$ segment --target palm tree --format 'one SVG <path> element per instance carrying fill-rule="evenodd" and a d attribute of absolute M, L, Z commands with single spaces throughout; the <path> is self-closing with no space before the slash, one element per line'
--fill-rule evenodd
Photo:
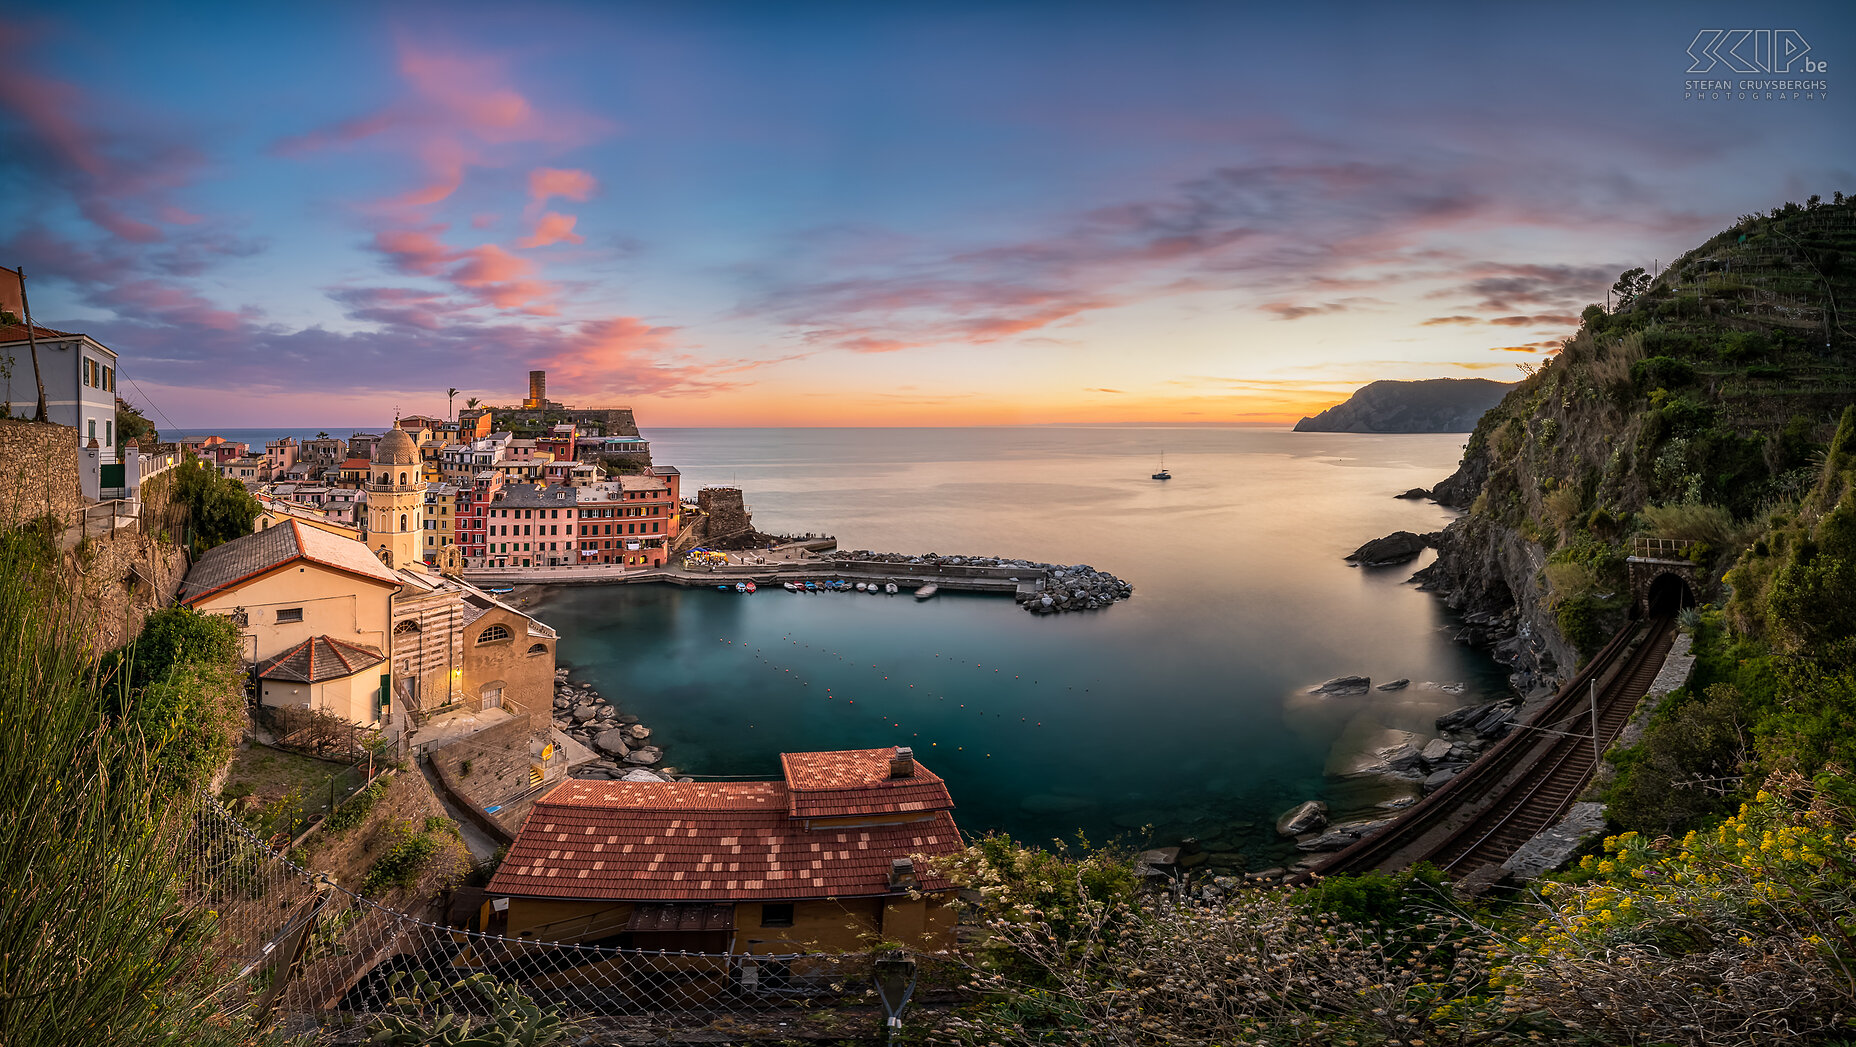
<path fill-rule="evenodd" d="M 448 405 L 448 414 L 454 418 L 454 400 L 459 391 L 457 388 L 449 388 L 447 391 Z"/>
<path fill-rule="evenodd" d="M 480 399 L 474 397 L 467 399 L 467 409 L 475 409 L 481 403 Z"/>

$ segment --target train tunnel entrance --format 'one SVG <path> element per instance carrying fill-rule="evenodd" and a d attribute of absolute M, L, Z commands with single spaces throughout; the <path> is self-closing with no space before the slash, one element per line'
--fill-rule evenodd
<path fill-rule="evenodd" d="M 1645 609 L 1650 617 L 1659 617 L 1676 614 L 1683 609 L 1695 607 L 1698 601 L 1693 589 L 1687 580 L 1672 572 L 1658 575 L 1651 582 L 1645 597 Z"/>
<path fill-rule="evenodd" d="M 1634 554 L 1626 558 L 1632 599 L 1633 616 L 1673 614 L 1682 609 L 1697 606 L 1701 569 L 1689 558 L 1694 543 L 1690 541 L 1640 537 L 1635 539 Z"/>

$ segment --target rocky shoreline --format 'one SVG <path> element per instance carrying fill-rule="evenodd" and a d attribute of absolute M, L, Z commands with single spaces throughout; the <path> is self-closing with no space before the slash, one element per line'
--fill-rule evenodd
<path fill-rule="evenodd" d="M 1084 564 L 1061 565 L 1017 559 L 983 556 L 944 556 L 934 553 L 915 555 L 858 550 L 852 551 L 837 550 L 825 555 L 828 560 L 875 562 L 941 567 L 1023 568 L 1027 571 L 1043 571 L 1044 577 L 1033 591 L 1021 591 L 1015 599 L 1027 612 L 1039 615 L 1099 609 L 1132 597 L 1133 586 L 1111 574 Z"/>
<path fill-rule="evenodd" d="M 664 755 L 660 747 L 649 743 L 652 731 L 636 716 L 624 713 L 589 684 L 570 680 L 571 670 L 557 667 L 552 717 L 553 727 L 600 757 L 573 770 L 569 776 L 582 779 L 638 781 L 693 781 L 687 777 L 679 778 L 676 767 L 658 767 Z"/>

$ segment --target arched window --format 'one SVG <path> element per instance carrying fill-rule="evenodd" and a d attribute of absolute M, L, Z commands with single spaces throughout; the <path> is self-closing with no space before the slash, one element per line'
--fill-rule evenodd
<path fill-rule="evenodd" d="M 408 518 L 406 514 L 401 514 L 400 519 L 399 529 L 402 533 L 408 530 Z"/>
<path fill-rule="evenodd" d="M 409 619 L 398 622 L 394 627 L 393 634 L 398 635 L 416 634 L 420 632 L 420 625 L 416 619 Z"/>
<path fill-rule="evenodd" d="M 390 474 L 384 471 L 379 477 L 379 483 L 385 485 L 390 483 Z"/>
<path fill-rule="evenodd" d="M 541 643 L 534 643 L 528 650 L 528 655 L 539 655 L 547 653 L 547 648 L 545 644 Z"/>
<path fill-rule="evenodd" d="M 399 484 L 403 486 L 407 484 L 407 474 L 402 471 L 399 475 Z"/>
<path fill-rule="evenodd" d="M 506 627 L 500 624 L 494 624 L 482 631 L 476 641 L 478 645 L 482 645 L 511 639 L 512 634 Z"/>

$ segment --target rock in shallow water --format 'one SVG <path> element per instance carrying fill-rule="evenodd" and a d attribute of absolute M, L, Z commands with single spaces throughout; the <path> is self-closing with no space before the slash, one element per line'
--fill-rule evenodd
<path fill-rule="evenodd" d="M 1390 565 L 1406 562 L 1418 556 L 1433 540 L 1428 536 L 1423 536 L 1407 531 L 1399 531 L 1385 537 L 1367 542 L 1344 559 L 1369 567 Z"/>
<path fill-rule="evenodd" d="M 1280 817 L 1276 824 L 1276 830 L 1280 835 L 1288 837 L 1300 835 L 1318 830 L 1327 824 L 1327 805 L 1320 801 L 1308 801 L 1290 810 Z"/>
<path fill-rule="evenodd" d="M 1403 689 L 1409 686 L 1410 682 L 1409 678 L 1401 678 L 1378 685 L 1377 690 L 1384 691 L 1394 691 Z"/>
<path fill-rule="evenodd" d="M 1339 696 L 1364 694 L 1370 687 L 1370 678 L 1362 676 L 1344 676 L 1331 679 L 1309 690 L 1307 693 Z"/>

